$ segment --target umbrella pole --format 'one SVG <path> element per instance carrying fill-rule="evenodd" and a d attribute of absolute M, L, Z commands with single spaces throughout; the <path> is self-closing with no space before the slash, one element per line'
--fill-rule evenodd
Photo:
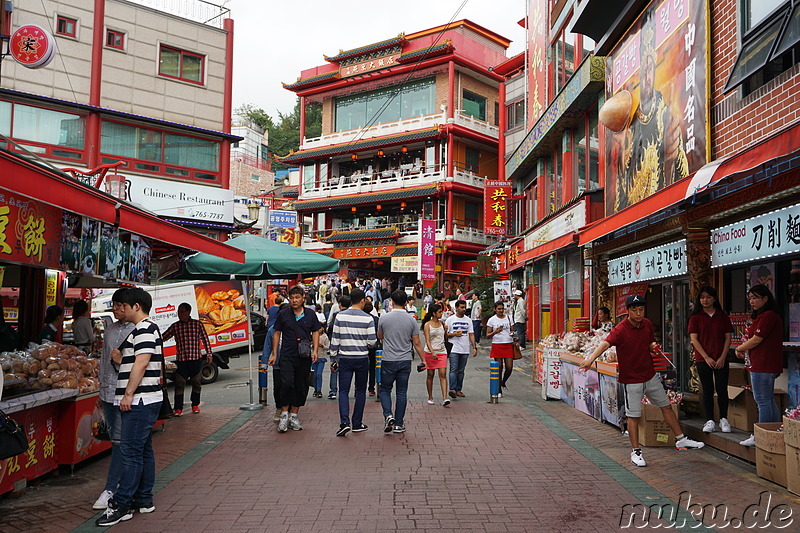
<path fill-rule="evenodd" d="M 249 334 L 248 351 L 249 378 L 248 381 L 250 402 L 240 406 L 240 410 L 255 411 L 263 409 L 263 405 L 254 402 L 254 384 L 252 351 L 253 337 L 252 325 L 250 319 L 251 314 L 250 309 L 250 303 L 251 285 L 252 281 L 247 280 L 243 285 L 245 300 L 245 305 L 247 318 L 247 322 Z"/>

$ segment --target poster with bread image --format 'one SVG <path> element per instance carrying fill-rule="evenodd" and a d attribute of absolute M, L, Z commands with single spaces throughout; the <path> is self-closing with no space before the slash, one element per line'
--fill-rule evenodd
<path fill-rule="evenodd" d="M 198 316 L 208 335 L 215 335 L 232 328 L 247 321 L 245 305 L 245 299 L 240 281 L 226 281 L 209 283 L 195 286 L 195 294 Z"/>

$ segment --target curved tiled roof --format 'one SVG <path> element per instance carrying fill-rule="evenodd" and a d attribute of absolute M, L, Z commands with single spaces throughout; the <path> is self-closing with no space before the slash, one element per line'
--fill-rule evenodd
<path fill-rule="evenodd" d="M 418 254 L 418 247 L 415 243 L 415 245 L 405 246 L 398 246 L 395 250 L 391 255 L 391 257 L 403 257 L 414 256 Z"/>
<path fill-rule="evenodd" d="M 397 237 L 398 233 L 396 226 L 388 228 L 359 230 L 337 232 L 325 237 L 317 239 L 321 242 L 328 243 L 348 241 L 355 241 L 375 239 L 388 239 Z"/>
<path fill-rule="evenodd" d="M 282 82 L 283 87 L 290 90 L 302 88 L 310 86 L 320 82 L 326 81 L 338 77 L 339 73 L 338 71 L 331 71 L 323 74 L 299 80 L 295 82 L 287 84 Z"/>
<path fill-rule="evenodd" d="M 439 192 L 438 186 L 435 184 L 423 186 L 369 194 L 351 195 L 345 195 L 331 198 L 308 200 L 305 201 L 301 200 L 294 202 L 295 209 L 299 211 L 303 211 L 346 206 L 384 202 L 390 200 L 401 200 L 418 198 L 435 195 Z"/>
<path fill-rule="evenodd" d="M 397 60 L 398 63 L 403 63 L 415 61 L 421 57 L 428 58 L 452 52 L 454 48 L 448 40 L 447 42 L 437 45 L 413 50 L 403 53 Z"/>
<path fill-rule="evenodd" d="M 340 51 L 337 55 L 330 57 L 324 56 L 325 60 L 331 62 L 337 62 L 371 52 L 381 50 L 390 47 L 404 44 L 406 41 L 404 35 L 397 36 L 397 37 L 345 51 Z"/>

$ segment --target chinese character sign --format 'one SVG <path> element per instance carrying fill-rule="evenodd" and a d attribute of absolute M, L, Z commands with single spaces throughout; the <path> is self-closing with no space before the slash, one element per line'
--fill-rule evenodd
<path fill-rule="evenodd" d="M 484 196 L 484 233 L 491 235 L 507 235 L 508 210 L 509 201 L 512 195 L 512 183 L 509 181 L 487 180 L 485 183 Z"/>
<path fill-rule="evenodd" d="M 420 241 L 418 246 L 419 268 L 420 280 L 435 280 L 436 266 L 435 254 L 436 240 L 436 222 L 431 220 L 420 219 L 419 224 Z"/>
<path fill-rule="evenodd" d="M 687 274 L 688 270 L 685 252 L 686 246 L 686 239 L 665 245 L 615 259 L 609 260 L 608 264 L 609 286 L 625 285 L 636 282 Z"/>
<path fill-rule="evenodd" d="M 59 245 L 61 232 L 61 210 L 56 208 L 16 194 L 0 187 L 0 260 L 10 260 L 39 266 L 57 268 L 59 264 Z"/>
<path fill-rule="evenodd" d="M 548 0 L 529 0 L 527 29 L 528 47 L 528 118 L 527 129 L 531 130 L 544 112 L 547 105 L 547 72 L 548 28 L 547 21 L 549 4 Z"/>
<path fill-rule="evenodd" d="M 706 3 L 698 0 L 664 0 L 653 2 L 605 61 L 608 75 L 606 98 L 610 98 L 623 89 L 633 94 L 634 113 L 630 126 L 617 134 L 606 129 L 606 212 L 611 214 L 641 201 L 674 182 L 685 178 L 707 162 L 706 138 L 707 102 L 706 92 L 707 46 L 706 23 Z"/>
<path fill-rule="evenodd" d="M 712 268 L 747 261 L 800 252 L 800 204 L 792 206 L 762 215 L 734 224 L 713 230 L 711 236 Z"/>

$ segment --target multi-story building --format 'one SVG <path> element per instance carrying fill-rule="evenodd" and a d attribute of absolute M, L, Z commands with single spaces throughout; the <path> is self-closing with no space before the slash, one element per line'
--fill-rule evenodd
<path fill-rule="evenodd" d="M 230 187 L 234 194 L 234 216 L 238 227 L 247 227 L 257 230 L 263 229 L 264 217 L 260 213 L 257 219 L 252 219 L 253 214 L 261 211 L 252 211 L 252 206 L 256 204 L 261 207 L 262 201 L 254 197 L 274 195 L 276 187 L 275 174 L 271 169 L 271 161 L 268 148 L 268 135 L 266 131 L 247 117 L 237 114 L 234 118 L 232 126 L 232 133 L 243 139 L 233 144 L 231 150 L 230 177 Z"/>
<path fill-rule="evenodd" d="M 346 276 L 405 276 L 410 281 L 416 278 L 416 266 L 395 267 L 395 274 L 390 274 L 392 258 L 417 257 L 418 221 L 423 218 L 437 221 L 438 285 L 445 293 L 467 285 L 477 253 L 493 241 L 483 231 L 482 195 L 484 179 L 496 179 L 502 162 L 498 158 L 499 130 L 504 118 L 500 111 L 499 87 L 504 78 L 489 68 L 504 61 L 509 40 L 466 19 L 414 33 L 401 35 L 326 57 L 326 64 L 302 71 L 297 81 L 284 86 L 300 96 L 302 117 L 308 105 L 322 105 L 322 135 L 317 138 L 305 138 L 303 117 L 300 149 L 282 160 L 301 166 L 300 194 L 295 206 L 299 213 L 311 219 L 309 231 L 304 237 L 304 247 L 346 260 Z"/>
<path fill-rule="evenodd" d="M 2 147 L 22 153 L 32 152 L 57 167 L 91 171 L 101 165 L 122 162 L 117 171 L 129 181 L 128 198 L 170 220 L 216 238 L 223 238 L 233 225 L 233 194 L 230 190 L 230 144 L 241 139 L 231 133 L 233 23 L 226 8 L 198 0 L 178 3 L 154 0 L 45 0 L 13 2 L 9 30 L 33 23 L 50 32 L 56 40 L 56 57 L 46 68 L 28 69 L 9 59 L 4 61 L 0 83 L 0 133 L 12 140 Z M 158 200 L 174 194 L 204 200 L 166 203 Z"/>

